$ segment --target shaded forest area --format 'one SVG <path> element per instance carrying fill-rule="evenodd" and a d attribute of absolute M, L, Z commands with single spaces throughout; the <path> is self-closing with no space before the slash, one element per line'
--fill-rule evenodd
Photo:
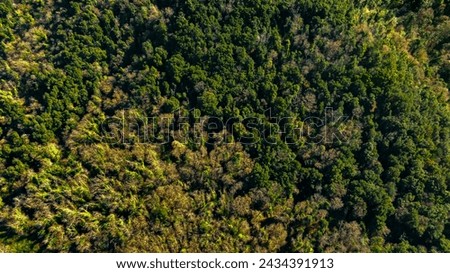
<path fill-rule="evenodd" d="M 264 0 L 188 0 L 184 1 L 142 0 L 3 0 L 0 4 L 0 251 L 7 252 L 450 252 L 450 57 L 450 4 L 443 0 Z M 132 129 L 125 141 L 105 141 L 105 136 L 117 134 L 121 124 L 104 124 L 110 118 L 121 118 L 125 109 L 129 117 L 142 121 L 151 118 L 155 121 L 155 139 L 168 136 L 168 141 L 144 143 Z M 338 123 L 318 127 L 305 121 L 310 117 L 326 117 L 328 108 L 336 115 L 350 117 Z M 321 134 L 332 129 L 346 137 L 345 141 L 309 141 L 308 136 Z M 208 126 L 213 118 L 234 123 L 221 129 Z M 305 128 L 308 133 L 288 142 L 298 128 Z"/>

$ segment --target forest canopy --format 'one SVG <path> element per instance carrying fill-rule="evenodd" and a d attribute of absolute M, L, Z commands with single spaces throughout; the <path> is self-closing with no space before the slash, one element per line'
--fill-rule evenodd
<path fill-rule="evenodd" d="M 3 0 L 0 4 L 0 252 L 450 252 L 450 4 L 443 0 L 362 0 L 210 0 L 165 1 L 159 0 Z"/>

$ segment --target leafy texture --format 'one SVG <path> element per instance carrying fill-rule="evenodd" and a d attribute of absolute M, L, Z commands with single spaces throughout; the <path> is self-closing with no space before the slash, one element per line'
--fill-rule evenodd
<path fill-rule="evenodd" d="M 448 100 L 450 81 L 450 5 L 442 0 L 419 1 L 239 0 L 190 1 L 128 0 L 31 1 L 3 0 L 0 6 L 0 251 L 18 252 L 450 252 L 450 109 Z"/>

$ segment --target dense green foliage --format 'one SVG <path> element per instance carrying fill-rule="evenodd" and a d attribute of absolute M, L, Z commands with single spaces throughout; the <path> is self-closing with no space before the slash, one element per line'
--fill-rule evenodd
<path fill-rule="evenodd" d="M 443 0 L 412 1 L 398 0 L 266 0 L 163 1 L 159 0 L 2 0 L 0 6 L 0 251 L 15 252 L 408 252 L 450 252 L 450 59 L 450 4 Z M 150 138 L 142 137 L 147 124 L 153 125 Z M 320 127 L 311 117 L 332 121 Z M 223 120 L 222 126 L 215 126 L 213 120 Z M 304 128 L 307 134 L 298 134 L 298 128 Z"/>

